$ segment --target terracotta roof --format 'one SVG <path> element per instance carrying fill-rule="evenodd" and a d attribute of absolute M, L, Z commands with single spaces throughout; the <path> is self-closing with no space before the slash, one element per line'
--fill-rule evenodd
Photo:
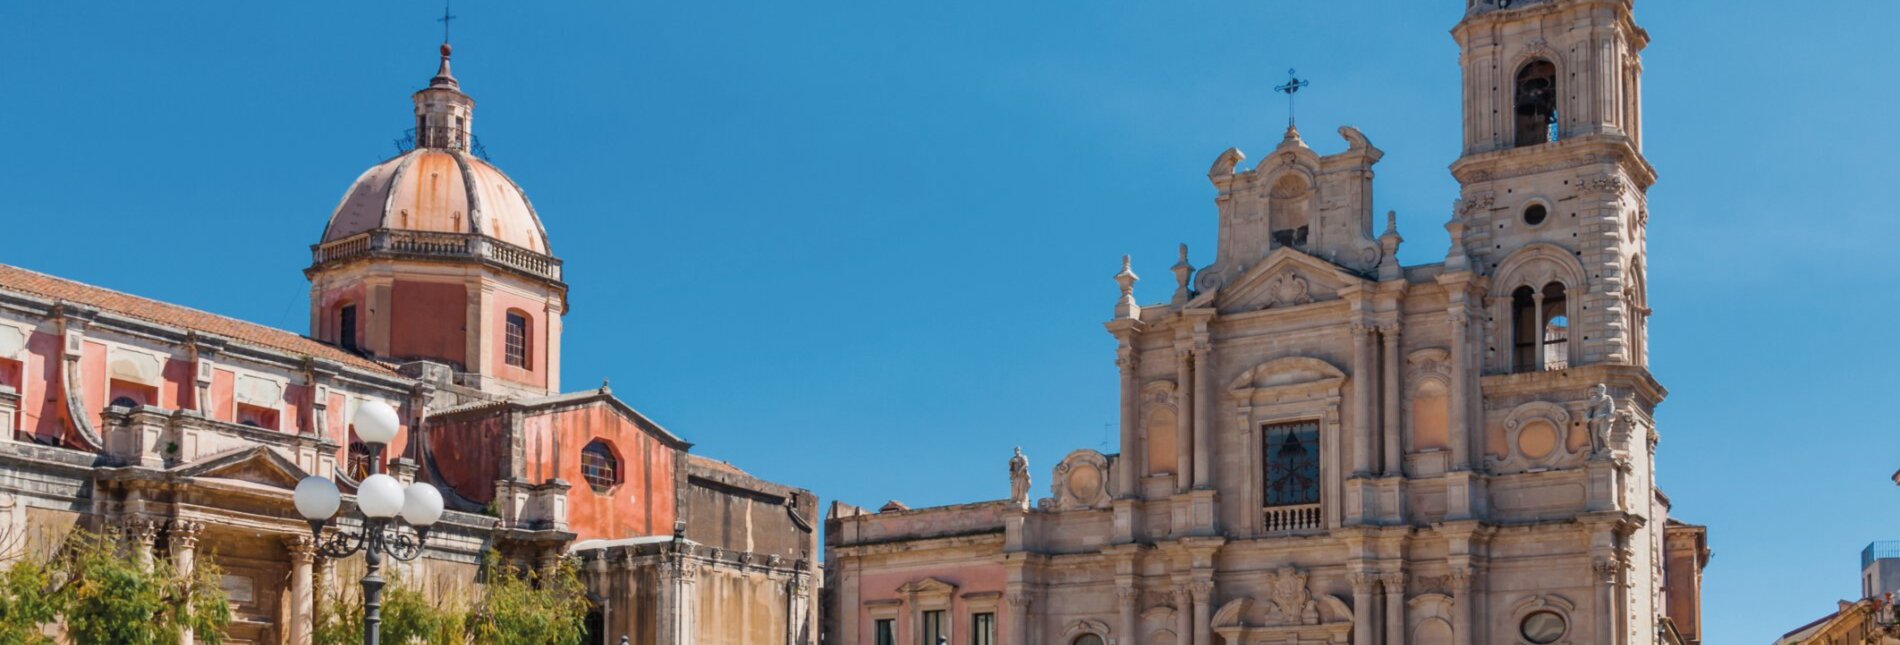
<path fill-rule="evenodd" d="M 58 301 L 65 301 L 166 326 L 211 334 L 238 343 L 337 362 L 349 367 L 385 374 L 395 373 L 391 367 L 370 359 L 294 333 L 178 305 L 154 300 L 44 274 L 0 263 L 0 288 Z"/>

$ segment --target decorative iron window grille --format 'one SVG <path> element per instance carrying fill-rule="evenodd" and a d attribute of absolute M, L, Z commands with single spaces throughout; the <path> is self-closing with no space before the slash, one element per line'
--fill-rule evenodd
<path fill-rule="evenodd" d="M 1266 425 L 1263 433 L 1265 476 L 1265 506 L 1272 507 L 1316 504 L 1320 502 L 1320 460 L 1318 423 L 1311 421 Z"/>

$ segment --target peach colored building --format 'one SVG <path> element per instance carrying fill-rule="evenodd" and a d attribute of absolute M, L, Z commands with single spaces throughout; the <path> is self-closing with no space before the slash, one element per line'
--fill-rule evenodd
<path fill-rule="evenodd" d="M 1255 163 L 1235 148 L 1219 154 L 1208 173 L 1218 234 L 1212 262 L 1197 269 L 1184 246 L 1172 266 L 1173 298 L 1145 306 L 1134 299 L 1135 267 L 1124 258 L 1110 332 L 1118 342 L 1121 431 L 1117 455 L 1077 449 L 1047 469 L 1047 496 L 1031 504 L 1027 462 L 1011 460 L 1011 499 L 940 508 L 867 510 L 834 503 L 827 519 L 827 642 L 834 645 L 1107 645 L 1700 643 L 1700 588 L 1707 530 L 1671 519 L 1669 500 L 1656 485 L 1657 408 L 1667 393 L 1649 371 L 1645 195 L 1657 177 L 1642 152 L 1641 53 L 1648 41 L 1629 0 L 1465 0 L 1466 17 L 1452 31 L 1463 72 L 1463 154 L 1450 167 L 1461 188 L 1445 226 L 1452 240 L 1441 262 L 1402 267 L 1394 213 L 1375 219 L 1372 177 L 1383 152 L 1350 126 L 1322 153 L 1293 128 Z"/>
<path fill-rule="evenodd" d="M 484 549 L 531 567 L 565 554 L 579 557 L 595 605 L 590 642 L 808 644 L 817 637 L 815 497 L 690 453 L 690 444 L 601 387 L 563 393 L 559 377 L 568 284 L 538 215 L 522 189 L 485 159 L 471 129 L 474 104 L 452 73 L 444 44 L 437 73 L 414 98 L 414 129 L 404 152 L 367 170 L 349 187 L 310 253 L 310 335 L 304 336 L 0 264 L 0 539 L 0 550 L 43 549 L 74 526 L 125 531 L 138 547 L 189 564 L 202 552 L 215 551 L 236 615 L 227 643 L 310 643 L 314 593 L 355 582 L 360 563 L 322 561 L 291 502 L 291 489 L 306 475 L 333 477 L 348 493 L 366 472 L 368 452 L 347 423 L 360 404 L 380 400 L 400 410 L 403 428 L 387 453 L 393 475 L 440 485 L 450 511 L 430 534 L 428 552 L 401 572 L 449 601 L 473 586 Z"/>

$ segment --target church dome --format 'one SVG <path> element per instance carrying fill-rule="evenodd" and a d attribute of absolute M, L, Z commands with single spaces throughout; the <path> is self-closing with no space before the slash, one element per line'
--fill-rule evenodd
<path fill-rule="evenodd" d="M 458 148 L 420 146 L 366 170 L 346 192 L 328 223 L 320 243 L 328 243 L 378 229 L 451 234 L 477 234 L 544 255 L 551 255 L 544 229 L 526 195 L 509 177 L 487 161 Z"/>

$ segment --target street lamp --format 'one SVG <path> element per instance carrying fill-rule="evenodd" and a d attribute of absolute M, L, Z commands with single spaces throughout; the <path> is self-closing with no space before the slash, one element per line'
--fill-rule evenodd
<path fill-rule="evenodd" d="M 297 510 L 309 523 L 320 553 L 329 558 L 345 558 L 360 551 L 365 554 L 366 573 L 362 580 L 364 606 L 364 644 L 380 645 L 380 598 L 384 580 L 379 574 L 384 553 L 406 563 L 420 557 L 428 528 L 440 518 L 444 509 L 443 498 L 435 487 L 422 481 L 406 486 L 382 472 L 381 455 L 384 446 L 394 439 L 400 422 L 396 411 L 385 403 L 373 401 L 362 404 L 352 419 L 356 434 L 369 448 L 368 466 L 370 474 L 357 487 L 357 509 L 361 517 L 361 528 L 353 533 L 338 528 L 327 541 L 322 536 L 324 526 L 330 522 L 340 507 L 340 493 L 331 479 L 315 476 L 306 477 L 296 487 L 293 498 Z"/>

